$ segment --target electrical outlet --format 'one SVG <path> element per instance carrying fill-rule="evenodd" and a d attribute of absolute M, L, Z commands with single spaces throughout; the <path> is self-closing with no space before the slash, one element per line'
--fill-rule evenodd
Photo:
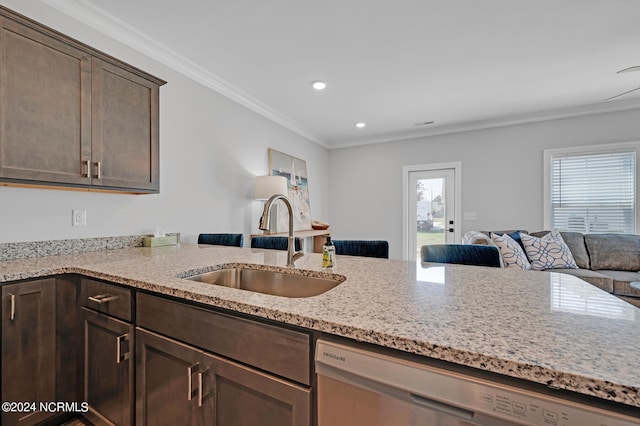
<path fill-rule="evenodd" d="M 72 210 L 72 226 L 86 226 L 86 218 L 87 214 L 86 210 Z"/>

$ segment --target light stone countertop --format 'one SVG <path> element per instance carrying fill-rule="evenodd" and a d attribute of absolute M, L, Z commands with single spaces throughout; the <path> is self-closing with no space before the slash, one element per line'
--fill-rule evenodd
<path fill-rule="evenodd" d="M 633 406 L 640 407 L 640 310 L 572 276 L 560 274 L 451 265 L 423 268 L 411 262 L 344 256 L 338 256 L 334 273 L 346 276 L 346 281 L 324 294 L 308 298 L 283 298 L 180 279 L 187 272 L 204 272 L 225 263 L 246 263 L 282 267 L 286 262 L 286 252 L 243 248 L 183 244 L 176 246 L 153 248 L 129 248 L 77 254 L 0 261 L 0 283 L 64 273 L 75 273 L 182 298 L 349 338 L 498 373 Z M 295 263 L 298 269 L 321 273 L 321 255 L 309 253 Z"/>

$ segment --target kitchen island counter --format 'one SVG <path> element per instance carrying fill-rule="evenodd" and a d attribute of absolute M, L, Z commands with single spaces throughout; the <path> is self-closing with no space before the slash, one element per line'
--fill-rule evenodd
<path fill-rule="evenodd" d="M 0 283 L 67 273 L 74 273 L 218 307 L 420 355 L 493 372 L 640 408 L 640 370 L 636 366 L 640 347 L 640 310 L 572 276 L 552 273 L 452 265 L 423 268 L 411 262 L 344 256 L 338 256 L 334 273 L 347 277 L 343 283 L 321 295 L 307 298 L 284 298 L 187 280 L 178 277 L 204 272 L 223 264 L 257 264 L 280 269 L 286 262 L 286 252 L 243 248 L 184 244 L 176 246 L 149 248 L 132 248 L 4 261 L 0 262 Z M 321 254 L 307 254 L 296 263 L 296 268 L 321 274 Z"/>

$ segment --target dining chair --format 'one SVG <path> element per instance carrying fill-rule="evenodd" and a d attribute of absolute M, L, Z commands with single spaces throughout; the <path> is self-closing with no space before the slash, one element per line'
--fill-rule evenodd
<path fill-rule="evenodd" d="M 498 247 L 494 246 L 474 244 L 433 244 L 431 245 L 423 245 L 421 248 L 421 261 L 432 263 L 445 263 L 494 267 L 502 267 L 501 262 L 500 253 Z"/>
<path fill-rule="evenodd" d="M 243 247 L 243 234 L 229 233 L 204 233 L 198 235 L 198 244 L 221 245 L 228 246 L 232 246 Z"/>
<path fill-rule="evenodd" d="M 288 250 L 288 237 L 281 236 L 263 237 L 262 236 L 258 237 L 254 236 L 251 240 L 251 248 L 275 249 L 278 250 Z M 295 251 L 300 251 L 303 246 L 301 238 L 298 237 L 294 238 L 295 244 Z"/>
<path fill-rule="evenodd" d="M 381 240 L 332 240 L 335 247 L 336 254 L 341 255 L 360 256 L 364 257 L 387 258 L 389 257 L 389 245 L 387 241 Z"/>

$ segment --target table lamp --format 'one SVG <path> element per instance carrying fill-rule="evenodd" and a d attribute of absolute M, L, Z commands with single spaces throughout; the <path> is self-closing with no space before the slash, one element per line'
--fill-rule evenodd
<path fill-rule="evenodd" d="M 267 200 L 272 196 L 278 194 L 289 196 L 288 191 L 287 179 L 283 176 L 267 176 L 256 176 L 256 183 L 255 198 L 258 200 Z M 270 216 L 269 230 L 264 232 L 268 234 L 278 233 L 277 225 L 278 211 L 277 212 L 278 205 L 274 204 L 271 209 L 275 209 Z"/>

